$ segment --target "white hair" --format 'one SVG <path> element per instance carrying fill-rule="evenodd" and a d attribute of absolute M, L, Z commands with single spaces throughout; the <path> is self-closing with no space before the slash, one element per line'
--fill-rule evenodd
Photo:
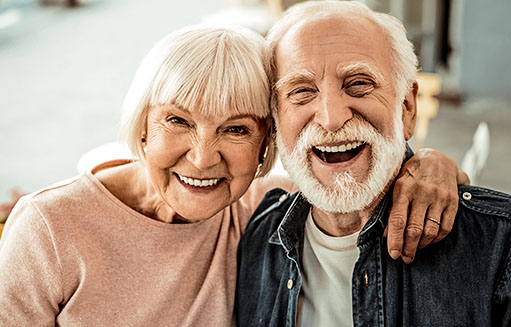
<path fill-rule="evenodd" d="M 271 73 L 270 77 L 273 86 L 275 84 L 277 76 L 275 59 L 277 46 L 288 30 L 305 19 L 315 16 L 328 15 L 350 15 L 354 13 L 360 14 L 374 19 L 380 26 L 388 38 L 390 50 L 390 59 L 396 93 L 396 98 L 398 102 L 402 102 L 406 94 L 410 91 L 417 74 L 418 60 L 414 50 L 413 44 L 407 39 L 406 30 L 401 22 L 396 18 L 388 14 L 375 12 L 365 5 L 359 2 L 351 1 L 344 1 L 326 0 L 324 1 L 309 1 L 297 4 L 291 7 L 286 11 L 281 19 L 272 27 L 267 36 L 268 48 L 271 57 Z M 275 115 L 277 108 L 276 89 L 272 87 L 271 104 L 272 110 Z"/>
<path fill-rule="evenodd" d="M 144 58 L 136 74 L 124 101 L 119 140 L 126 144 L 137 158 L 144 161 L 145 155 L 142 140 L 145 136 L 149 109 L 154 106 L 172 104 L 207 115 L 220 115 L 228 112 L 234 114 L 249 114 L 266 121 L 266 125 L 270 131 L 272 125 L 269 105 L 268 54 L 263 36 L 244 28 L 220 27 L 197 25 L 181 29 L 166 36 L 155 45 Z M 267 149 L 266 157 L 257 176 L 262 176 L 270 170 L 276 158 L 276 151 L 274 141 L 268 134 L 266 139 Z"/>

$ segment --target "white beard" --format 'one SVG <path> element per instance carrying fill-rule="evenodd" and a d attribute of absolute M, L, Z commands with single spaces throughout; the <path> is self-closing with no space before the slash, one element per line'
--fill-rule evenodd
<path fill-rule="evenodd" d="M 276 139 L 280 157 L 284 167 L 309 202 L 320 210 L 332 213 L 348 213 L 363 210 L 373 203 L 376 198 L 382 194 L 385 188 L 401 165 L 403 160 L 406 147 L 403 131 L 403 124 L 401 116 L 402 108 L 395 108 L 394 129 L 394 136 L 387 138 L 383 137 L 376 129 L 360 116 L 356 115 L 339 130 L 334 132 L 329 132 L 314 124 L 308 124 L 300 134 L 292 152 L 288 153 L 282 139 L 278 119 L 276 119 L 277 135 Z M 371 151 L 371 161 L 368 176 L 365 181 L 358 182 L 349 171 L 332 175 L 334 187 L 325 187 L 313 174 L 309 156 L 312 155 L 312 146 L 327 143 L 341 141 L 364 141 Z"/>

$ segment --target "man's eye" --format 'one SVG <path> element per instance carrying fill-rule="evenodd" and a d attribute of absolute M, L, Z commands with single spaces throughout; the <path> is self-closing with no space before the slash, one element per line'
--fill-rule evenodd
<path fill-rule="evenodd" d="M 301 93 L 310 92 L 311 90 L 307 88 L 300 88 L 295 91 L 293 92 L 296 94 Z"/>
<path fill-rule="evenodd" d="M 362 97 L 370 93 L 374 90 L 375 86 L 375 85 L 372 81 L 366 80 L 355 80 L 355 81 L 347 83 L 343 88 L 347 94 L 353 97 Z"/>
<path fill-rule="evenodd" d="M 167 122 L 177 125 L 189 126 L 187 125 L 189 125 L 187 121 L 179 117 L 173 116 L 172 116 L 167 119 Z"/>
<path fill-rule="evenodd" d="M 315 91 L 314 90 L 310 88 L 301 87 L 296 89 L 295 89 L 290 92 L 289 92 L 288 96 L 298 95 L 302 95 L 307 93 L 311 93 Z"/>
<path fill-rule="evenodd" d="M 232 127 L 228 127 L 226 130 L 227 133 L 237 135 L 246 135 L 248 132 L 247 128 L 246 128 L 242 126 L 230 126 Z"/>
<path fill-rule="evenodd" d="M 292 103 L 300 105 L 303 105 L 309 102 L 314 98 L 316 94 L 316 90 L 311 88 L 300 87 L 300 88 L 295 89 L 288 93 L 288 98 Z"/>

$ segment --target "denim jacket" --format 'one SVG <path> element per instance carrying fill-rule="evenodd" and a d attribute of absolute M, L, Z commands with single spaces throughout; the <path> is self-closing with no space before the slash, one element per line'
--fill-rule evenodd
<path fill-rule="evenodd" d="M 460 186 L 459 191 L 459 206 L 453 229 L 445 239 L 418 252 L 413 263 L 406 265 L 399 259 L 394 261 L 387 253 L 386 241 L 383 237 L 391 201 L 392 190 L 384 197 L 359 235 L 358 244 L 360 255 L 352 275 L 353 326 L 511 326 L 511 199 L 509 195 L 480 187 Z M 238 251 L 238 277 L 235 309 L 239 326 L 296 326 L 297 304 L 302 282 L 301 258 L 304 239 L 304 227 L 310 205 L 299 192 L 291 195 L 281 189 L 274 189 L 267 194 L 253 216 L 242 238 Z"/>

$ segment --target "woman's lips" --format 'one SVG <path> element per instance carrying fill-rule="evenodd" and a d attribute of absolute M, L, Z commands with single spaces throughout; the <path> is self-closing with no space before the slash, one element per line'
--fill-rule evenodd
<path fill-rule="evenodd" d="M 182 176 L 178 174 L 176 174 L 181 181 L 191 186 L 202 187 L 207 187 L 216 185 L 220 180 L 220 178 L 208 179 L 197 179 L 189 177 Z"/>
<path fill-rule="evenodd" d="M 173 173 L 176 175 L 177 179 L 181 184 L 184 187 L 190 191 L 196 193 L 208 193 L 216 189 L 226 181 L 226 178 L 220 178 L 198 179 L 194 179 L 196 178 L 182 176 L 176 173 Z"/>

